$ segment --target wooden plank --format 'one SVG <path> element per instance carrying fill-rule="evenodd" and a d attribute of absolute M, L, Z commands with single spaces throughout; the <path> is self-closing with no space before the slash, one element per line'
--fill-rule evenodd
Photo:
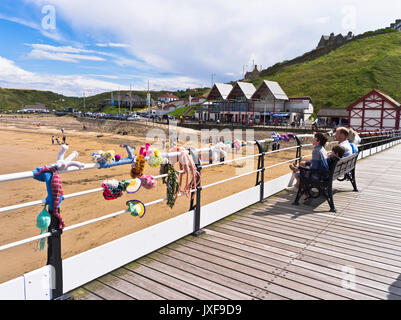
<path fill-rule="evenodd" d="M 295 259 L 293 259 L 290 266 L 285 267 L 290 269 L 293 265 L 302 267 L 313 271 L 317 271 L 321 273 L 326 274 L 333 277 L 333 279 L 337 278 L 337 280 L 332 280 L 332 283 L 340 283 L 344 277 L 344 273 L 338 270 L 341 268 L 333 269 L 337 267 L 333 265 L 329 267 L 323 267 L 319 265 Z M 372 280 L 361 277 L 366 275 L 360 273 L 362 272 L 358 272 L 358 276 L 355 280 L 358 285 L 359 292 L 374 296 L 371 292 L 369 286 L 375 288 L 380 288 L 380 290 L 385 290 L 388 286 L 390 279 L 384 284 L 377 281 Z M 254 252 L 262 255 L 264 253 L 259 251 L 254 251 L 256 248 L 249 244 L 243 245 L 241 239 L 237 237 L 233 237 L 213 232 L 213 237 L 209 237 L 211 241 L 218 241 L 223 244 L 230 245 L 229 241 L 233 243 L 237 243 L 234 245 L 236 246 L 240 245 L 242 249 L 246 248 Z M 374 278 L 376 276 L 369 274 L 370 277 Z M 271 254 L 267 250 L 265 254 Z M 226 240 L 223 242 L 219 239 Z M 207 232 L 211 232 L 208 229 Z M 362 298 L 361 296 L 358 298 Z"/>
<path fill-rule="evenodd" d="M 368 232 L 364 230 L 354 231 L 350 234 L 349 229 L 345 227 L 340 226 L 331 224 L 330 229 L 323 232 L 329 236 L 336 236 L 340 239 L 355 241 L 355 240 L 359 241 L 363 243 L 374 245 L 383 249 L 391 249 L 397 251 L 401 251 L 401 240 L 400 245 L 396 245 L 394 239 L 385 239 L 385 238 Z M 298 229 L 303 230 L 309 231 L 322 226 L 323 224 L 316 225 L 317 222 L 310 220 L 306 221 L 305 219 L 298 219 L 296 222 L 285 217 L 281 216 L 275 216 L 270 218 L 238 214 L 239 216 L 257 221 L 261 223 L 268 222 L 274 225 L 287 226 L 292 226 L 296 224 Z"/>
<path fill-rule="evenodd" d="M 144 265 L 137 262 L 132 263 L 128 264 L 124 267 L 131 271 L 142 275 L 185 294 L 192 297 L 196 299 L 205 300 L 224 300 L 224 298 L 218 295 L 212 293 L 208 291 L 186 282 Z"/>
<path fill-rule="evenodd" d="M 180 262 L 185 262 L 190 263 L 206 270 L 212 271 L 219 275 L 223 275 L 225 277 L 229 277 L 233 281 L 239 282 L 238 290 L 244 290 L 244 292 L 251 292 L 251 294 L 260 299 L 269 300 L 279 300 L 288 299 L 283 296 L 264 290 L 266 282 L 259 279 L 237 271 L 223 267 L 217 264 L 214 264 L 206 260 L 204 260 L 187 253 L 183 253 L 178 249 L 183 249 L 193 253 L 193 254 L 197 254 L 196 251 L 189 248 L 181 247 L 176 250 L 168 248 L 164 248 L 158 251 L 159 253 L 177 260 Z"/>
<path fill-rule="evenodd" d="M 331 289 L 328 291 L 334 292 L 342 296 L 354 299 L 358 298 L 361 299 L 370 297 L 355 293 L 357 294 L 351 293 L 341 287 L 338 286 L 341 282 L 341 279 L 336 281 L 334 277 L 326 276 L 318 273 L 314 271 L 314 266 L 311 265 L 311 270 L 308 270 L 299 268 L 294 271 L 295 274 L 291 275 L 291 279 L 297 281 L 303 279 L 301 282 L 308 284 L 315 283 L 319 289 L 320 288 Z M 216 242 L 222 245 L 220 248 L 226 248 L 232 252 L 233 252 L 232 248 L 234 247 L 243 250 L 243 255 L 255 260 L 262 262 L 265 262 L 266 259 L 260 258 L 270 256 L 278 260 L 283 260 L 283 258 L 278 255 L 272 256 L 272 252 L 264 252 L 260 250 L 256 251 L 255 252 L 255 248 L 250 248 L 246 246 L 242 245 L 238 243 L 234 243 L 224 240 L 220 239 L 216 236 L 207 238 L 211 242 Z M 291 259 L 280 273 L 283 277 L 287 272 L 289 270 L 294 269 L 291 265 L 293 263 L 293 259 Z M 327 284 L 330 280 L 331 283 L 336 283 L 337 287 Z M 307 274 L 312 278 L 310 279 L 303 276 Z M 315 279 L 322 280 L 321 284 L 315 280 Z M 234 251 L 239 255 L 238 251 Z M 259 255 L 260 257 L 255 256 Z"/>
<path fill-rule="evenodd" d="M 160 296 L 135 285 L 116 276 L 111 274 L 108 274 L 104 276 L 97 279 L 99 281 L 115 289 L 120 291 L 129 296 L 137 300 L 162 300 L 164 299 Z"/>
<path fill-rule="evenodd" d="M 254 250 L 262 250 L 267 252 L 281 255 L 293 258 L 297 257 L 298 253 L 296 252 L 285 250 L 256 242 L 241 238 L 234 237 L 229 235 L 217 232 L 210 229 L 204 229 L 205 233 L 204 237 L 210 240 L 214 240 L 218 241 L 218 239 L 222 239 L 228 242 L 236 242 L 246 247 L 254 252 Z M 213 237 L 206 237 L 210 235 Z"/>
<path fill-rule="evenodd" d="M 252 268 L 246 266 L 235 262 L 223 259 L 219 257 L 213 256 L 207 253 L 184 246 L 175 244 L 173 245 L 169 245 L 168 248 L 178 250 L 183 253 L 188 255 L 192 255 L 195 257 L 209 261 L 216 265 L 215 267 L 220 266 L 232 270 L 229 272 L 239 272 L 243 274 L 243 276 L 247 277 L 251 281 L 248 283 L 253 283 L 258 280 L 262 282 L 265 290 L 290 299 L 301 300 L 316 300 L 317 298 L 299 291 L 288 288 L 284 286 L 279 286 L 271 282 L 274 278 L 272 274 Z"/>
<path fill-rule="evenodd" d="M 108 286 L 97 280 L 95 280 L 83 286 L 83 288 L 92 293 L 97 295 L 106 300 L 133 300 L 133 298 L 127 295 L 123 294 L 123 293 Z"/>
<path fill-rule="evenodd" d="M 225 298 L 235 300 L 250 300 L 254 297 L 239 292 L 215 282 L 209 280 L 202 277 L 183 270 L 176 266 L 172 266 L 169 264 L 153 259 L 149 256 L 139 260 L 138 262 L 147 266 L 168 274 L 176 278 L 186 282 L 194 284 L 196 286 L 215 293 Z M 169 258 L 164 258 L 167 260 Z"/>
<path fill-rule="evenodd" d="M 232 261 L 237 261 L 243 264 L 249 265 L 256 269 L 263 270 L 267 267 L 271 260 L 263 257 L 256 260 L 250 258 L 251 256 L 248 253 L 248 259 L 242 257 L 238 255 L 239 251 L 228 248 L 223 252 L 221 245 L 218 250 L 213 248 L 218 246 L 209 247 L 202 244 L 189 241 L 185 240 L 181 240 L 180 243 L 199 251 L 208 252 L 221 256 Z M 281 269 L 287 264 L 283 264 L 277 261 L 278 262 L 274 262 L 279 266 L 277 270 L 276 268 L 274 279 L 270 282 L 280 285 L 311 295 L 317 298 L 330 299 L 343 299 L 343 297 L 308 285 L 303 283 L 286 279 L 279 276 Z M 262 263 L 258 261 L 264 261 Z"/>
<path fill-rule="evenodd" d="M 358 267 L 358 269 L 365 270 L 370 272 L 375 273 L 379 276 L 385 276 L 395 280 L 399 275 L 398 273 L 382 269 L 365 262 L 354 261 L 349 257 L 343 256 L 339 256 L 335 254 L 330 254 L 330 252 L 321 250 L 321 252 L 308 250 L 303 250 L 303 255 L 315 257 L 316 256 L 321 257 L 325 260 L 331 261 L 338 264 L 347 266 L 354 265 Z M 251 233 L 253 232 L 246 232 L 243 230 L 229 226 L 225 228 L 220 227 L 218 228 L 213 228 L 213 230 L 238 237 L 245 238 L 249 240 L 266 244 L 272 246 L 278 246 L 281 248 L 286 248 L 289 250 L 296 250 L 297 247 L 281 243 L 282 239 L 272 239 L 266 235 Z M 304 249 L 300 246 L 300 250 Z"/>
<path fill-rule="evenodd" d="M 214 272 L 201 268 L 196 265 L 188 263 L 183 261 L 179 261 L 166 255 L 157 252 L 150 255 L 149 258 L 155 259 L 155 260 L 189 273 L 196 275 L 197 277 L 201 277 L 209 280 L 219 285 L 219 286 L 226 287 L 233 290 L 222 290 L 227 292 L 225 293 L 220 293 L 221 288 L 217 288 L 220 290 L 212 290 L 215 292 L 227 297 L 227 298 L 237 300 L 244 300 L 257 299 L 253 288 L 250 290 L 249 286 L 236 280 Z"/>
<path fill-rule="evenodd" d="M 228 248 L 233 246 L 242 250 L 244 250 L 245 254 L 252 258 L 250 254 L 251 252 L 264 257 L 269 256 L 278 260 L 282 260 L 281 256 L 268 251 L 264 251 L 245 245 L 243 245 L 235 241 L 227 240 L 220 238 L 215 234 L 206 239 L 210 241 L 220 243 Z M 316 279 L 338 284 L 341 283 L 342 278 L 335 279 L 334 277 L 326 277 L 316 272 L 314 265 L 304 263 L 303 268 L 306 265 L 310 267 L 310 270 L 302 269 L 295 270 L 296 272 L 302 275 L 309 273 L 311 277 Z M 332 292 L 336 292 L 345 297 L 354 299 L 358 299 L 369 298 L 369 296 L 364 296 L 360 294 L 356 293 L 357 294 L 350 293 L 342 288 L 335 288 L 338 290 L 334 290 L 335 287 L 332 287 Z M 287 262 L 291 263 L 285 266 L 285 271 L 290 270 L 292 266 L 294 259 L 292 259 Z M 296 274 L 292 280 L 296 280 Z M 307 279 L 304 283 L 308 283 Z"/>
<path fill-rule="evenodd" d="M 71 297 L 75 300 L 103 300 L 102 298 L 82 288 L 79 288 L 71 292 L 70 293 Z"/>
<path fill-rule="evenodd" d="M 372 236 L 367 239 L 359 236 L 348 235 L 349 232 L 343 231 L 330 232 L 331 226 L 330 224 L 330 228 L 323 231 L 320 235 L 321 239 L 334 240 L 342 244 L 353 244 L 357 243 L 364 248 L 379 251 L 382 253 L 386 253 L 391 254 L 393 258 L 396 256 L 401 259 L 401 247 L 392 244 L 382 243 L 380 239 Z M 239 221 L 255 221 L 262 226 L 267 225 L 276 226 L 280 228 L 284 228 L 290 230 L 291 228 L 294 229 L 294 223 L 290 221 L 276 219 L 273 221 L 269 221 L 265 219 L 262 220 L 257 217 L 240 216 L 244 218 L 238 220 Z M 310 224 L 302 224 L 298 220 L 296 224 L 297 228 L 297 232 L 311 234 L 317 229 Z M 236 219 L 232 221 L 237 221 Z"/>
<path fill-rule="evenodd" d="M 322 229 L 313 231 L 305 231 L 298 228 L 298 224 L 289 227 L 276 224 L 273 226 L 265 222 L 256 222 L 251 219 L 247 219 L 245 217 L 234 219 L 230 221 L 233 224 L 238 223 L 238 225 L 254 226 L 262 228 L 265 230 L 272 231 L 284 232 L 288 234 L 298 234 L 301 236 L 307 236 L 313 239 L 319 234 L 320 242 L 329 245 L 334 245 L 334 247 L 340 247 L 346 249 L 354 250 L 383 258 L 386 258 L 390 260 L 394 260 L 394 264 L 397 265 L 397 262 L 401 262 L 401 252 L 394 250 L 388 250 L 387 254 L 384 250 L 379 250 L 374 246 L 370 246 L 366 244 L 362 246 L 354 241 L 348 241 L 342 240 L 335 236 L 331 237 L 326 235 L 324 233 L 328 226 L 325 227 L 326 229 Z M 270 231 L 269 234 L 273 234 Z"/>
<path fill-rule="evenodd" d="M 121 268 L 111 273 L 120 278 L 132 283 L 137 286 L 143 288 L 160 296 L 166 299 L 171 300 L 191 300 L 195 299 L 191 297 L 161 284 L 157 282 L 147 278 L 141 275 L 130 271 L 124 268 Z"/>
<path fill-rule="evenodd" d="M 339 248 L 333 245 L 320 243 L 314 243 L 309 245 L 307 249 L 320 252 L 331 252 L 335 255 L 346 256 L 352 257 L 352 261 L 365 261 L 362 263 L 368 263 L 376 266 L 383 269 L 401 273 L 401 267 L 399 264 L 392 260 L 375 256 L 369 255 L 356 250 L 350 250 L 343 248 Z M 271 235 L 277 235 L 278 233 L 264 231 L 262 228 L 246 226 L 237 224 L 231 221 L 225 223 L 225 227 L 231 227 L 243 230 L 244 232 L 261 234 L 264 236 L 271 237 Z"/>

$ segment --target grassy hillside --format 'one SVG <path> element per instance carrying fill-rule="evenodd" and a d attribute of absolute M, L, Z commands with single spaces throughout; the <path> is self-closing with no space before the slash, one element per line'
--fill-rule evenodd
<path fill-rule="evenodd" d="M 23 89 L 6 89 L 0 88 L 0 111 L 9 109 L 14 110 L 18 109 L 24 105 L 33 105 L 37 103 L 41 103 L 46 105 L 51 109 L 58 109 L 66 107 L 75 107 L 76 104 L 79 103 L 79 98 L 74 98 L 68 97 L 48 91 L 44 91 Z"/>
<path fill-rule="evenodd" d="M 323 107 L 346 107 L 353 102 L 374 88 L 381 90 L 401 102 L 401 31 L 353 41 L 317 59 L 285 67 L 268 76 L 252 81 L 256 87 L 264 80 L 278 81 L 288 96 L 310 96 L 315 104 L 315 112 Z"/>
<path fill-rule="evenodd" d="M 74 108 L 82 111 L 84 107 L 84 99 L 80 97 L 68 97 L 48 91 L 44 91 L 24 89 L 6 89 L 0 88 L 0 111 L 5 110 L 18 110 L 24 105 L 33 105 L 37 103 L 45 104 L 50 109 L 55 109 Z M 151 91 L 151 97 L 155 100 L 166 92 L 171 92 L 181 99 L 188 98 L 190 94 L 193 97 L 198 97 L 204 95 L 210 88 L 200 88 L 196 89 L 179 90 L 175 92 L 169 91 Z M 106 112 L 98 105 L 102 104 L 105 99 L 111 99 L 111 92 L 105 92 L 100 94 L 85 98 L 86 111 L 101 111 Z M 132 91 L 132 95 L 136 95 L 144 99 L 146 98 L 147 92 L 145 91 Z M 114 99 L 117 99 L 119 92 L 114 90 Z M 120 95 L 122 96 L 129 93 L 128 91 L 120 91 Z M 108 108 L 109 112 L 113 112 Z"/>

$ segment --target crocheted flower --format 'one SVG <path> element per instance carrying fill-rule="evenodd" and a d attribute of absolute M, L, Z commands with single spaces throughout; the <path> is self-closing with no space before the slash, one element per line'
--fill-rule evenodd
<path fill-rule="evenodd" d="M 149 156 L 148 163 L 151 167 L 155 168 L 159 166 L 160 166 L 163 160 L 163 156 L 162 158 L 160 151 L 156 149 L 153 149 L 153 153 Z"/>

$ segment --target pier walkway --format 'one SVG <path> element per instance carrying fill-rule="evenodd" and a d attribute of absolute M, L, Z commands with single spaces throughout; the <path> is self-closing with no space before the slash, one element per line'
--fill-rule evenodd
<path fill-rule="evenodd" d="M 401 144 L 359 161 L 356 168 L 356 176 L 359 192 L 354 192 L 350 182 L 335 182 L 333 186 L 337 213 L 330 213 L 328 203 L 321 198 L 315 199 L 311 205 L 292 206 L 295 194 L 285 191 L 267 199 L 266 203 L 259 203 L 238 212 L 204 229 L 205 233 L 198 237 L 188 236 L 70 292 L 74 299 L 105 299 L 109 300 L 124 299 L 190 299 L 213 300 L 230 299 L 239 300 L 256 299 L 273 300 L 298 299 L 302 300 L 317 299 L 354 299 L 358 300 L 375 299 L 401 299 Z"/>

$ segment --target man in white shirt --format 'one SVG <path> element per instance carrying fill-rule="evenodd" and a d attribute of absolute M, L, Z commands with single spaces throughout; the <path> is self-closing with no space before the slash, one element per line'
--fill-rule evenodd
<path fill-rule="evenodd" d="M 344 157 L 347 157 L 353 154 L 352 148 L 348 140 L 349 131 L 347 128 L 343 127 L 338 127 L 340 128 L 337 128 L 335 133 L 334 136 L 335 140 L 339 142 L 339 145 L 345 148 L 345 152 Z"/>

